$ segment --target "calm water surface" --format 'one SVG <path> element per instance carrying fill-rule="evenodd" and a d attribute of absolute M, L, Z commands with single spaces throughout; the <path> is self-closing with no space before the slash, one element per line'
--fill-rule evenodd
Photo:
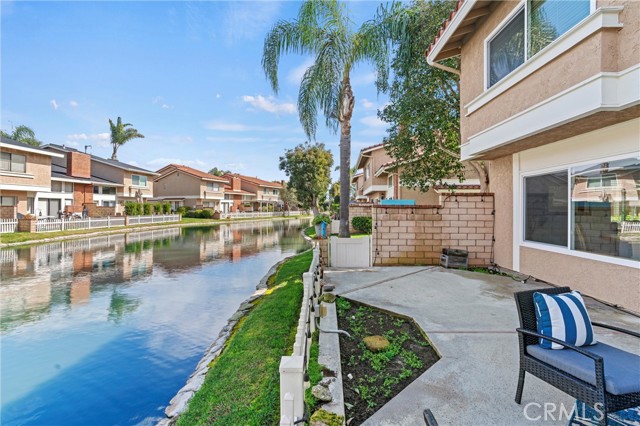
<path fill-rule="evenodd" d="M 103 237 L 0 251 L 0 393 L 2 425 L 151 425 L 164 416 L 163 411 L 170 398 L 181 388 L 206 349 L 241 302 L 253 292 L 260 279 L 275 262 L 306 247 L 298 231 L 309 221 L 291 220 L 271 223 L 245 223 L 198 228 L 177 228 Z"/>

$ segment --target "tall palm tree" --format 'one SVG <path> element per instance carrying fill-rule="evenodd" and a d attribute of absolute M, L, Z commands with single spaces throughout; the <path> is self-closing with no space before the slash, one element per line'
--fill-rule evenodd
<path fill-rule="evenodd" d="M 3 130 L 2 135 L 19 142 L 25 143 L 34 146 L 40 146 L 41 142 L 35 136 L 35 132 L 29 127 L 25 125 L 20 125 L 15 128 L 11 134 L 7 134 Z"/>
<path fill-rule="evenodd" d="M 385 90 L 388 78 L 389 44 L 381 26 L 372 21 L 368 21 L 355 31 L 346 9 L 346 3 L 335 0 L 306 0 L 301 4 L 297 19 L 290 21 L 280 20 L 267 35 L 264 42 L 262 66 L 274 92 L 278 93 L 278 65 L 281 54 L 294 53 L 315 56 L 314 62 L 305 72 L 299 89 L 298 102 L 299 118 L 305 132 L 311 138 L 315 138 L 318 112 L 322 112 L 327 126 L 333 131 L 340 130 L 340 237 L 349 237 L 349 209 L 351 134 L 351 120 L 355 103 L 350 77 L 353 67 L 358 63 L 364 62 L 373 65 L 377 72 L 377 90 Z"/>
<path fill-rule="evenodd" d="M 123 145 L 127 142 L 132 139 L 139 138 L 144 138 L 144 135 L 140 134 L 137 129 L 130 127 L 133 124 L 127 123 L 123 124 L 121 118 L 122 117 L 118 117 L 115 125 L 110 118 L 109 121 L 111 132 L 111 143 L 113 146 L 113 153 L 110 159 L 117 160 L 117 151 L 119 147 Z"/>

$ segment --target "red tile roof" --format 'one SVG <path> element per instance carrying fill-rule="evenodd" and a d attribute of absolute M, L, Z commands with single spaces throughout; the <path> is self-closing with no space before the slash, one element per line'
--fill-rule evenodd
<path fill-rule="evenodd" d="M 248 191 L 240 190 L 232 190 L 232 189 L 231 185 L 225 184 L 224 187 L 224 191 L 225 193 L 234 194 L 251 195 L 255 196 L 257 194 Z"/>
<path fill-rule="evenodd" d="M 455 9 L 450 13 L 449 17 L 445 20 L 440 29 L 437 36 L 434 40 L 429 46 L 425 53 L 427 57 L 434 47 L 437 42 L 443 34 L 453 19 L 460 9 L 465 0 L 458 0 L 456 4 Z"/>
<path fill-rule="evenodd" d="M 252 177 L 235 173 L 233 174 L 225 174 L 224 176 L 229 178 L 234 176 L 238 177 L 243 180 L 253 183 L 259 186 L 265 186 L 275 188 L 281 188 L 284 186 L 280 182 L 276 182 L 263 180 L 256 177 Z"/>
<path fill-rule="evenodd" d="M 184 165 L 172 164 L 168 165 L 157 171 L 159 172 L 166 171 L 166 172 L 181 171 L 188 174 L 204 179 L 219 182 L 228 183 L 228 180 L 222 177 L 216 176 Z M 161 173 L 164 174 L 169 174 L 167 173 Z"/>

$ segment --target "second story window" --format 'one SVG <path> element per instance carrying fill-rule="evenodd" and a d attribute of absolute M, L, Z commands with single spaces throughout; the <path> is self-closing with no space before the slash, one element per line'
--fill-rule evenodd
<path fill-rule="evenodd" d="M 273 195 L 277 195 L 276 196 L 278 195 L 278 190 L 276 189 L 273 190 Z"/>
<path fill-rule="evenodd" d="M 265 188 L 263 190 L 263 194 L 267 195 L 268 193 L 269 195 L 269 189 Z"/>
<path fill-rule="evenodd" d="M 388 179 L 388 186 L 389 188 L 393 187 L 393 177 L 391 174 Z"/>
<path fill-rule="evenodd" d="M 591 0 L 527 0 L 524 7 L 520 8 L 487 42 L 487 88 L 491 87 L 574 26 L 590 14 Z"/>
<path fill-rule="evenodd" d="M 73 191 L 73 184 L 68 182 L 64 182 L 52 181 L 51 184 L 51 190 L 52 192 L 61 193 L 72 193 Z"/>
<path fill-rule="evenodd" d="M 207 191 L 220 191 L 220 185 L 219 183 L 211 182 L 207 182 Z"/>
<path fill-rule="evenodd" d="M 147 177 L 145 176 L 138 175 L 132 174 L 132 185 L 134 186 L 147 187 Z"/>
<path fill-rule="evenodd" d="M 370 164 L 367 164 L 364 171 L 364 179 L 367 180 L 369 179 L 370 175 Z"/>
<path fill-rule="evenodd" d="M 21 173 L 26 173 L 26 156 L 12 153 L 2 152 L 0 160 L 0 170 L 5 171 Z"/>

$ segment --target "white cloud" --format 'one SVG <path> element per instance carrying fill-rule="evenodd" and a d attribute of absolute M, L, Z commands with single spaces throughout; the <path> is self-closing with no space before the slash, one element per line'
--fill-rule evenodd
<path fill-rule="evenodd" d="M 206 140 L 213 143 L 303 143 L 306 139 L 301 137 L 300 138 L 292 137 L 284 138 L 280 137 L 276 138 L 246 137 L 238 137 L 218 136 L 213 137 L 207 137 Z"/>
<path fill-rule="evenodd" d="M 184 165 L 198 169 L 199 168 L 206 168 L 207 164 L 201 160 L 192 160 L 176 158 L 157 158 L 146 162 L 147 166 L 158 167 L 163 167 L 169 164 L 177 164 Z"/>
<path fill-rule="evenodd" d="M 373 128 L 383 129 L 388 127 L 388 123 L 385 122 L 381 120 L 375 115 L 370 115 L 364 117 L 359 120 L 360 122 L 368 127 Z"/>
<path fill-rule="evenodd" d="M 273 97 L 265 98 L 263 95 L 253 96 L 246 95 L 242 97 L 243 101 L 254 107 L 268 112 L 277 114 L 281 113 L 290 114 L 294 114 L 296 111 L 296 106 L 292 103 L 278 103 L 273 100 Z"/>
<path fill-rule="evenodd" d="M 225 2 L 227 9 L 223 23 L 223 29 L 226 33 L 227 43 L 232 44 L 248 39 L 262 38 L 276 20 L 281 6 L 278 2 L 267 1 L 249 2 L 242 2 L 235 1 L 231 2 Z"/>
<path fill-rule="evenodd" d="M 300 84 L 305 72 L 314 62 L 312 58 L 309 58 L 293 69 L 289 72 L 287 77 L 288 81 L 296 85 Z"/>
<path fill-rule="evenodd" d="M 170 108 L 168 104 L 164 104 L 164 102 L 161 107 L 164 109 L 168 109 Z"/>
<path fill-rule="evenodd" d="M 361 102 L 362 106 L 366 109 L 371 109 L 375 108 L 375 103 L 368 100 L 369 99 L 363 98 Z"/>
<path fill-rule="evenodd" d="M 375 72 L 371 72 L 366 74 L 362 74 L 352 77 L 351 81 L 353 85 L 369 85 L 375 83 L 377 76 Z"/>
<path fill-rule="evenodd" d="M 54 110 L 57 110 L 59 107 L 59 105 L 55 99 L 52 99 L 50 102 L 51 105 Z"/>
<path fill-rule="evenodd" d="M 158 105 L 162 108 L 165 109 L 169 109 L 170 107 L 170 105 L 165 102 L 163 97 L 161 96 L 156 96 L 152 98 L 152 104 L 154 105 Z"/>
<path fill-rule="evenodd" d="M 67 135 L 66 145 L 73 146 L 79 146 L 81 142 L 85 142 L 94 143 L 100 147 L 106 147 L 110 146 L 110 133 L 104 132 L 105 133 L 89 134 L 85 133 L 75 134 L 71 134 Z"/>
<path fill-rule="evenodd" d="M 140 166 L 139 163 L 134 160 L 131 160 L 127 162 L 128 164 L 138 167 Z"/>
<path fill-rule="evenodd" d="M 220 93 L 216 93 L 215 97 L 216 99 L 220 99 L 221 98 L 221 94 Z"/>
<path fill-rule="evenodd" d="M 70 100 L 69 103 L 70 106 L 74 108 L 78 107 L 78 102 L 74 100 Z"/>
<path fill-rule="evenodd" d="M 221 167 L 224 169 L 230 170 L 234 172 L 236 172 L 241 171 L 246 169 L 246 166 L 242 163 L 226 163 Z"/>

